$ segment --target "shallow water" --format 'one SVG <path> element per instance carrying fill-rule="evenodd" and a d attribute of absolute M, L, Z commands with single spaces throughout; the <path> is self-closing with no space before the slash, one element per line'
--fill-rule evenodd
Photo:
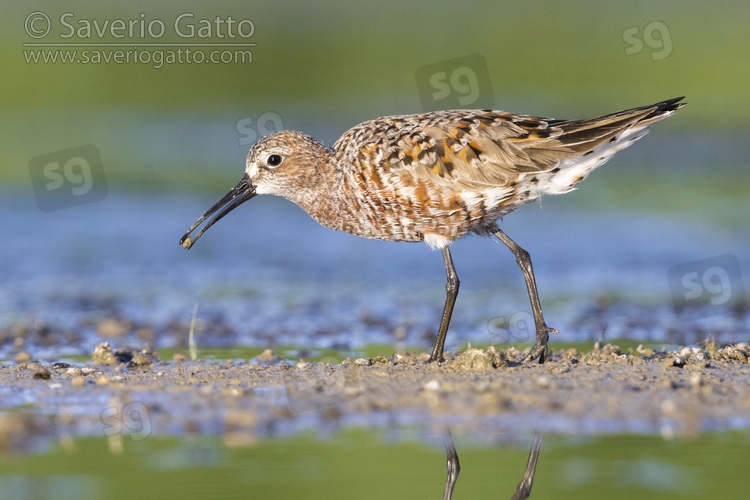
<path fill-rule="evenodd" d="M 441 256 L 423 245 L 374 241 L 324 229 L 288 201 L 266 197 L 255 198 L 216 225 L 188 252 L 176 243 L 188 226 L 214 201 L 215 196 L 190 193 L 174 195 L 119 192 L 114 189 L 103 201 L 43 214 L 29 197 L 6 192 L 1 199 L 7 237 L 0 251 L 0 324 L 9 338 L 10 327 L 75 331 L 77 342 L 54 349 L 55 354 L 88 354 L 99 339 L 97 328 L 104 319 L 116 317 L 129 324 L 119 333 L 130 339 L 138 329 L 151 328 L 145 337 L 157 347 L 173 347 L 186 332 L 197 302 L 200 346 L 253 346 L 296 345 L 312 348 L 360 348 L 371 343 L 430 346 L 444 299 L 444 269 Z M 725 314 L 726 308 L 709 306 L 695 311 L 691 322 L 676 314 L 673 304 L 675 291 L 667 272 L 675 266 L 690 263 L 724 254 L 736 257 L 742 269 L 748 267 L 747 234 L 704 221 L 650 213 L 607 210 L 595 212 L 545 199 L 544 210 L 533 204 L 505 218 L 503 229 L 531 253 L 547 322 L 563 332 L 552 340 L 567 342 L 617 337 L 671 343 L 701 342 L 709 332 L 724 342 L 749 340 L 747 314 Z M 495 240 L 472 236 L 454 244 L 453 255 L 462 286 L 448 337 L 448 350 L 467 344 L 506 344 L 532 339 L 528 329 L 532 320 L 522 276 L 509 251 Z"/>
<path fill-rule="evenodd" d="M 215 226 L 188 252 L 177 245 L 180 235 L 219 195 L 189 192 L 178 194 L 131 192 L 113 186 L 103 201 L 49 213 L 41 213 L 30 194 L 5 191 L 0 198 L 7 238 L 0 248 L 0 360 L 7 365 L 23 349 L 37 359 L 57 360 L 70 355 L 89 357 L 95 345 L 106 340 L 114 346 L 152 344 L 155 348 L 185 350 L 193 307 L 198 304 L 196 331 L 199 349 L 295 346 L 295 357 L 308 357 L 324 350 L 355 351 L 381 344 L 384 356 L 399 348 L 430 349 L 444 299 L 444 270 L 441 256 L 422 245 L 373 241 L 327 230 L 285 200 L 257 197 Z M 62 387 L 0 388 L 1 416 L 30 413 L 39 429 L 23 431 L 29 440 L 17 446 L 34 454 L 4 465 L 0 488 L 19 498 L 116 498 L 129 490 L 128 481 L 139 481 L 164 497 L 188 497 L 210 484 L 205 496 L 230 498 L 245 490 L 268 497 L 381 497 L 384 486 L 395 498 L 440 497 L 445 479 L 441 429 L 429 427 L 414 413 L 376 411 L 331 423 L 324 413 L 302 414 L 253 431 L 251 442 L 235 442 L 226 427 L 226 413 L 263 400 L 280 407 L 287 394 L 283 386 L 260 388 L 233 408 L 190 404 L 157 411 L 165 396 L 159 391 L 141 391 L 135 403 L 154 408 L 148 432 L 121 432 L 112 437 L 102 411 L 128 403 L 113 389 L 111 398 L 68 390 L 67 382 Z M 747 312 L 707 304 L 682 317 L 674 308 L 675 291 L 669 270 L 687 264 L 686 272 L 706 273 L 705 261 L 730 254 L 742 269 L 748 269 L 748 233 L 714 219 L 609 207 L 592 212 L 587 204 L 558 198 L 525 207 L 502 222 L 504 230 L 531 253 L 547 322 L 561 331 L 551 342 L 574 342 L 621 338 L 669 344 L 699 343 L 711 334 L 721 342 L 749 341 Z M 724 471 L 746 460 L 746 419 L 707 422 L 704 429 L 724 432 L 675 437 L 662 421 L 575 420 L 540 413 L 531 420 L 501 413 L 467 423 L 450 416 L 463 469 L 454 498 L 510 496 L 521 477 L 535 421 L 546 435 L 533 491 L 536 497 L 682 498 L 705 495 L 736 499 L 740 485 Z M 456 243 L 452 251 L 462 285 L 446 347 L 450 350 L 464 349 L 467 344 L 506 346 L 530 340 L 531 313 L 522 277 L 509 251 L 494 240 L 472 237 Z M 703 291 L 708 298 L 719 292 L 710 280 Z M 44 470 L 32 480 L 28 470 Z"/>
<path fill-rule="evenodd" d="M 157 437 L 120 443 L 104 437 L 72 440 L 38 455 L 20 456 L 3 464 L 0 486 L 6 497 L 22 500 L 46 498 L 69 499 L 146 497 L 151 498 L 372 498 L 440 498 L 446 481 L 445 452 L 442 448 L 444 431 L 421 431 L 425 436 L 414 442 L 418 429 L 395 431 L 352 430 L 324 440 L 307 434 L 290 438 L 263 439 L 250 446 L 228 446 L 217 438 L 194 436 L 178 439 Z M 748 460 L 748 433 L 737 432 L 708 434 L 696 439 L 661 440 L 644 436 L 610 435 L 582 439 L 543 434 L 531 498 L 662 498 L 745 498 L 745 481 L 735 468 Z M 453 436 L 461 467 L 453 498 L 510 498 L 524 473 L 532 436 L 524 433 L 508 439 L 490 440 L 483 434 L 453 430 Z"/>

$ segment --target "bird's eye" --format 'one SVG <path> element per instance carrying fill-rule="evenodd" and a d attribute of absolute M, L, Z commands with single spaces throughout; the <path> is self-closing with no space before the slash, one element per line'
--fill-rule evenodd
<path fill-rule="evenodd" d="M 281 156 L 276 154 L 271 154 L 267 159 L 267 165 L 270 167 L 275 167 L 279 166 L 282 162 L 282 160 L 283 160 Z"/>

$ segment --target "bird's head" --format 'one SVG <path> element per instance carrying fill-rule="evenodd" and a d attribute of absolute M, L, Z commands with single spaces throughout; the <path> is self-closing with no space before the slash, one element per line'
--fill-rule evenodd
<path fill-rule="evenodd" d="M 299 194 L 314 182 L 320 160 L 327 154 L 326 148 L 308 135 L 294 131 L 280 131 L 263 138 L 250 149 L 247 157 L 245 174 L 237 185 L 203 214 L 180 239 L 180 244 L 188 250 L 206 230 L 236 207 L 258 194 L 269 194 L 281 196 L 296 202 Z M 190 234 L 208 219 L 206 224 L 193 239 Z"/>

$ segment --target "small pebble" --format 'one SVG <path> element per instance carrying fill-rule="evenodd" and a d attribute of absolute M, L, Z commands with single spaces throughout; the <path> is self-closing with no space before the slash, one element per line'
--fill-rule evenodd
<path fill-rule="evenodd" d="M 187 358 L 184 354 L 180 353 L 175 353 L 173 356 L 173 360 L 176 362 L 183 362 L 187 361 Z"/>
<path fill-rule="evenodd" d="M 81 376 L 83 371 L 79 368 L 75 367 L 69 367 L 66 372 L 68 375 L 75 376 Z"/>
<path fill-rule="evenodd" d="M 137 367 L 146 367 L 151 365 L 151 358 L 147 355 L 143 353 L 136 353 L 133 357 L 131 362 L 128 366 Z"/>
<path fill-rule="evenodd" d="M 29 362 L 31 359 L 31 355 L 27 352 L 19 352 L 16 357 L 15 359 L 16 363 L 21 364 Z"/>
<path fill-rule="evenodd" d="M 571 365 L 569 364 L 550 364 L 548 371 L 553 374 L 558 375 L 572 371 L 571 370 Z"/>
<path fill-rule="evenodd" d="M 425 363 L 429 362 L 430 358 L 430 354 L 426 353 L 427 352 L 422 352 L 417 356 L 417 360 Z"/>
<path fill-rule="evenodd" d="M 265 349 L 262 353 L 255 358 L 258 363 L 272 363 L 276 362 L 280 359 L 278 355 L 270 349 Z"/>
<path fill-rule="evenodd" d="M 108 342 L 103 342 L 95 347 L 92 357 L 94 364 L 99 363 L 109 365 L 116 365 L 118 362 L 113 353 L 110 347 Z"/>
<path fill-rule="evenodd" d="M 85 385 L 85 381 L 83 377 L 83 376 L 78 375 L 80 376 L 75 376 L 71 381 L 71 385 L 75 387 L 81 387 Z"/>
<path fill-rule="evenodd" d="M 688 359 L 698 352 L 699 352 L 699 349 L 691 347 L 683 347 L 680 351 L 679 355 L 685 359 Z"/>
<path fill-rule="evenodd" d="M 438 381 L 433 379 L 427 382 L 423 385 L 424 390 L 433 391 L 439 391 L 440 389 L 440 385 Z"/>
<path fill-rule="evenodd" d="M 81 368 L 82 375 L 91 375 L 91 374 L 95 373 L 96 370 L 94 368 L 89 367 L 85 367 Z"/>
<path fill-rule="evenodd" d="M 220 394 L 222 395 L 237 396 L 242 396 L 246 393 L 245 392 L 242 388 L 238 387 L 231 387 L 227 388 L 224 388 L 220 390 Z"/>
<path fill-rule="evenodd" d="M 36 379 L 49 380 L 51 376 L 50 372 L 47 368 L 40 364 L 38 363 L 27 366 L 34 371 L 33 378 Z"/>
<path fill-rule="evenodd" d="M 663 362 L 665 367 L 678 367 L 682 368 L 685 364 L 685 359 L 678 355 L 673 355 L 675 356 L 667 357 Z"/>
<path fill-rule="evenodd" d="M 373 364 L 373 360 L 370 358 L 358 358 L 354 360 L 354 364 L 358 366 L 370 366 Z"/>
<path fill-rule="evenodd" d="M 96 382 L 97 385 L 107 385 L 111 382 L 107 378 L 102 376 L 97 379 Z"/>

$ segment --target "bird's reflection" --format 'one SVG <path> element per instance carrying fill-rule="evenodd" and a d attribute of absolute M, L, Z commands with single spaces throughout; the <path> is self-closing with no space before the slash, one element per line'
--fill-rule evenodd
<path fill-rule="evenodd" d="M 522 479 L 517 486 L 515 493 L 510 500 L 519 500 L 526 499 L 530 496 L 540 451 L 542 438 L 538 430 L 535 434 L 530 450 L 525 471 Z M 448 429 L 445 435 L 444 440 L 447 458 L 446 462 L 447 476 L 443 500 L 450 500 L 460 472 L 460 465 L 459 460 L 450 430 Z"/>

